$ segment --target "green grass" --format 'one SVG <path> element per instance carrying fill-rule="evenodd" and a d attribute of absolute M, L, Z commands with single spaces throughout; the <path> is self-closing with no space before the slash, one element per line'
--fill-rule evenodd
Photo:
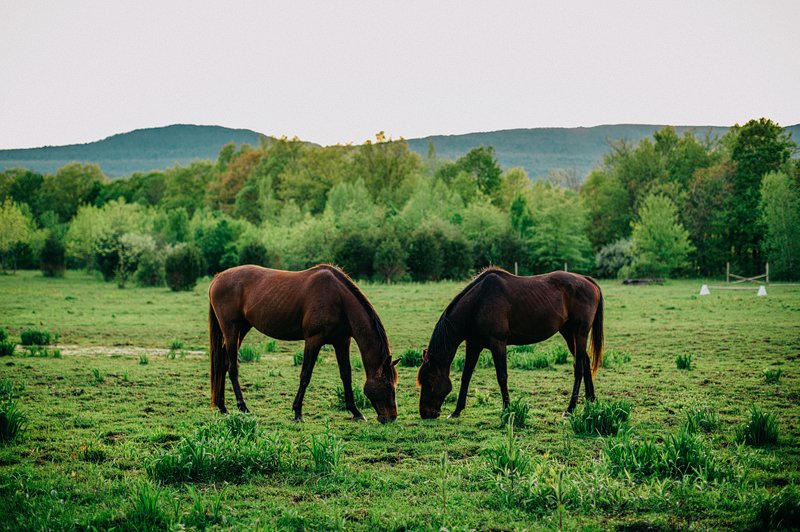
<path fill-rule="evenodd" d="M 239 350 L 238 354 L 238 358 L 240 362 L 250 363 L 251 362 L 257 362 L 261 360 L 261 352 L 256 348 L 249 345 L 243 345 Z"/>
<path fill-rule="evenodd" d="M 765 412 L 756 406 L 753 406 L 750 412 L 750 417 L 744 424 L 737 428 L 736 435 L 737 441 L 753 446 L 761 446 L 777 444 L 780 430 L 774 413 Z"/>
<path fill-rule="evenodd" d="M 599 435 L 603 436 L 616 435 L 630 417 L 631 409 L 631 403 L 627 400 L 606 401 L 602 400 L 591 402 L 584 402 L 583 407 L 573 412 L 569 419 L 573 432 L 578 435 L 592 436 Z"/>
<path fill-rule="evenodd" d="M 776 384 L 780 383 L 781 378 L 783 374 L 783 369 L 768 369 L 763 371 L 764 380 L 768 384 Z"/>
<path fill-rule="evenodd" d="M 676 357 L 675 361 L 677 369 L 688 370 L 692 370 L 692 366 L 693 356 L 692 354 L 681 354 Z"/>
<path fill-rule="evenodd" d="M 530 371 L 509 366 L 508 382 L 511 399 L 528 405 L 526 427 L 515 430 L 508 456 L 490 459 L 490 451 L 508 447 L 508 427 L 500 426 L 501 399 L 490 354 L 484 350 L 471 383 L 467 406 L 458 419 L 446 419 L 452 403 L 435 422 L 419 419 L 415 367 L 398 366 L 398 421 L 380 426 L 371 407 L 363 408 L 367 423 L 356 423 L 338 407 L 339 370 L 330 350 L 321 353 L 304 401 L 304 424 L 294 424 L 291 404 L 298 387 L 299 367 L 293 366 L 292 355 L 303 350 L 302 342 L 276 342 L 274 352 L 261 347 L 271 340 L 253 331 L 243 341 L 263 354 L 260 363 L 239 366 L 243 392 L 252 415 L 217 416 L 209 407 L 208 356 L 195 351 L 207 349 L 207 279 L 189 293 L 174 293 L 166 288 L 119 288 L 72 270 L 62 279 L 49 279 L 31 271 L 0 277 L 0 323 L 15 340 L 25 328 L 58 331 L 62 358 L 13 356 L 0 359 L 0 404 L 11 399 L 27 418 L 15 440 L 0 445 L 0 530 L 173 528 L 414 530 L 517 529 L 761 529 L 779 526 L 796 513 L 800 472 L 800 374 L 795 369 L 799 338 L 789 333 L 800 320 L 800 289 L 772 287 L 768 299 L 731 291 L 697 298 L 698 281 L 673 281 L 661 286 L 630 287 L 604 281 L 606 350 L 631 357 L 612 355 L 593 380 L 599 401 L 631 403 L 631 415 L 617 436 L 586 438 L 575 433 L 563 415 L 572 385 L 572 356 L 559 365 L 555 355 L 566 350 L 560 334 L 527 350 L 510 350 L 509 358 L 547 355 L 551 369 Z M 395 284 L 359 283 L 384 321 L 394 357 L 426 346 L 436 320 L 463 283 Z M 750 421 L 754 403 L 765 413 L 774 413 L 781 430 L 777 443 L 759 447 L 737 444 L 737 429 Z M 148 365 L 139 365 L 139 353 L 170 347 L 173 338 L 185 343 L 186 356 L 150 354 Z M 693 353 L 693 371 L 676 371 L 677 353 Z M 765 385 L 764 368 L 783 369 L 778 385 Z M 365 372 L 354 364 L 354 387 L 361 390 Z M 452 370 L 453 399 L 459 390 L 460 371 Z M 225 396 L 230 410 L 237 406 L 228 381 Z M 92 368 L 97 369 L 105 380 L 94 386 Z M 361 359 L 355 341 L 350 359 Z"/>
<path fill-rule="evenodd" d="M 407 349 L 402 352 L 399 358 L 400 360 L 399 364 L 404 367 L 419 367 L 422 363 L 423 356 L 421 349 Z"/>

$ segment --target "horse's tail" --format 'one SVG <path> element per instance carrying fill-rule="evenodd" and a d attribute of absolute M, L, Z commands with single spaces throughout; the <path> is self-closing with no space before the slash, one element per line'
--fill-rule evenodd
<path fill-rule="evenodd" d="M 227 369 L 223 335 L 216 315 L 212 305 L 209 303 L 209 316 L 210 364 L 211 404 L 212 408 L 216 405 L 217 397 L 224 393 L 225 379 L 225 375 Z"/>
<path fill-rule="evenodd" d="M 603 345 L 604 341 L 603 324 L 603 296 L 599 286 L 593 278 L 587 276 L 586 278 L 597 288 L 599 297 L 598 305 L 592 325 L 591 341 L 592 359 L 592 374 L 595 375 L 603 360 Z"/>

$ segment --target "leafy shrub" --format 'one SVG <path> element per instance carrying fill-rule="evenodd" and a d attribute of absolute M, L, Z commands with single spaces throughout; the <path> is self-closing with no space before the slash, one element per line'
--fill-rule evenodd
<path fill-rule="evenodd" d="M 165 272 L 167 285 L 174 291 L 188 291 L 193 289 L 198 279 L 203 274 L 202 257 L 199 250 L 194 246 L 187 244 L 179 244 L 167 253 L 165 260 Z"/>
<path fill-rule="evenodd" d="M 521 428 L 526 426 L 529 409 L 529 404 L 520 398 L 518 398 L 508 403 L 510 404 L 501 411 L 501 421 L 505 424 L 512 423 L 517 428 Z"/>
<path fill-rule="evenodd" d="M 443 259 L 443 266 L 442 275 L 443 279 L 460 280 L 467 279 L 470 275 L 472 268 L 472 246 L 465 236 L 455 230 L 449 234 L 443 234 L 441 240 L 441 247 Z"/>
<path fill-rule="evenodd" d="M 676 357 L 675 361 L 678 369 L 691 370 L 692 366 L 693 354 L 681 354 Z"/>
<path fill-rule="evenodd" d="M 761 504 L 757 513 L 757 519 L 761 529 L 766 530 L 796 530 L 800 529 L 800 488 L 795 484 L 789 484 L 782 489 L 777 494 L 773 494 L 765 499 Z"/>
<path fill-rule="evenodd" d="M 763 412 L 757 407 L 753 405 L 750 419 L 736 430 L 736 438 L 738 442 L 753 446 L 762 446 L 777 443 L 779 434 L 779 427 L 777 423 L 775 415 L 767 412 Z"/>
<path fill-rule="evenodd" d="M 322 473 L 329 473 L 338 470 L 341 464 L 341 459 L 344 449 L 344 445 L 329 429 L 318 436 L 312 435 L 309 442 L 305 447 L 310 454 L 312 468 L 315 472 Z"/>
<path fill-rule="evenodd" d="M 0 443 L 5 443 L 13 441 L 21 432 L 26 422 L 26 415 L 19 409 L 16 401 L 6 400 L 0 403 Z"/>
<path fill-rule="evenodd" d="M 356 387 L 353 389 L 354 401 L 357 407 L 362 410 L 369 409 L 371 408 L 371 404 L 369 400 L 360 388 Z M 346 405 L 344 389 L 342 386 L 337 386 L 336 390 L 335 390 L 337 402 L 336 401 L 337 407 L 341 410 L 346 410 Z"/>
<path fill-rule="evenodd" d="M 408 251 L 407 264 L 411 274 L 412 279 L 419 282 L 437 280 L 442 277 L 444 266 L 444 256 L 440 239 L 435 231 L 428 227 L 419 227 L 412 235 L 408 245 Z"/>
<path fill-rule="evenodd" d="M 261 353 L 257 350 L 250 346 L 244 345 L 239 348 L 238 355 L 239 361 L 248 363 L 251 362 L 256 362 L 260 361 L 261 357 Z"/>
<path fill-rule="evenodd" d="M 21 332 L 21 343 L 24 345 L 49 345 L 51 341 L 51 336 L 50 331 L 34 329 L 26 329 Z"/>
<path fill-rule="evenodd" d="M 625 400 L 606 401 L 598 400 L 593 402 L 589 401 L 585 402 L 582 409 L 572 414 L 569 419 L 571 427 L 576 434 L 583 435 L 614 435 L 618 433 L 623 424 L 627 422 L 630 416 L 631 404 Z"/>
<path fill-rule="evenodd" d="M 139 257 L 137 267 L 133 277 L 138 286 L 160 286 L 164 285 L 166 276 L 165 269 L 165 259 L 163 253 L 159 252 L 154 245 L 143 250 Z"/>
<path fill-rule="evenodd" d="M 399 364 L 404 367 L 419 367 L 422 363 L 423 355 L 422 350 L 418 349 L 406 349 L 401 355 Z"/>
<path fill-rule="evenodd" d="M 344 269 L 349 275 L 359 278 L 371 278 L 374 272 L 375 243 L 369 235 L 361 231 L 355 232 L 343 232 L 338 234 L 334 239 L 331 245 L 332 249 L 332 254 L 334 262 Z"/>
<path fill-rule="evenodd" d="M 5 356 L 13 356 L 15 352 L 16 345 L 13 341 L 3 340 L 0 343 L 0 357 Z"/>
<path fill-rule="evenodd" d="M 66 263 L 65 259 L 66 249 L 63 241 L 55 231 L 49 231 L 47 236 L 44 241 L 40 254 L 40 267 L 42 272 L 45 277 L 63 277 L 66 267 Z"/>
<path fill-rule="evenodd" d="M 172 449 L 165 451 L 147 464 L 146 469 L 151 478 L 167 483 L 200 482 L 243 482 L 253 475 L 274 472 L 286 466 L 291 448 L 280 436 L 273 434 L 265 434 L 260 431 L 256 419 L 244 414 L 233 414 L 225 416 L 216 416 L 211 422 L 197 430 L 193 436 L 183 439 Z"/>
<path fill-rule="evenodd" d="M 690 433 L 694 433 L 701 431 L 709 433 L 713 432 L 719 428 L 720 422 L 717 412 L 707 405 L 690 407 L 687 413 L 687 420 L 685 424 L 686 431 Z"/>
<path fill-rule="evenodd" d="M 380 275 L 385 283 L 390 283 L 395 280 L 402 278 L 406 270 L 406 252 L 399 240 L 395 236 L 391 236 L 380 241 L 380 242 L 375 250 L 373 266 L 374 271 Z"/>
<path fill-rule="evenodd" d="M 763 375 L 766 383 L 769 384 L 778 384 L 783 374 L 783 369 L 770 369 L 763 371 Z"/>
<path fill-rule="evenodd" d="M 630 265 L 633 260 L 633 242 L 630 238 L 625 238 L 606 245 L 601 248 L 597 254 L 595 259 L 597 276 L 602 279 L 612 279 L 617 278 L 620 271 L 625 267 Z"/>
<path fill-rule="evenodd" d="M 278 265 L 278 259 L 272 255 L 263 243 L 255 241 L 250 241 L 241 246 L 238 257 L 238 265 L 252 264 L 267 267 L 273 267 Z"/>

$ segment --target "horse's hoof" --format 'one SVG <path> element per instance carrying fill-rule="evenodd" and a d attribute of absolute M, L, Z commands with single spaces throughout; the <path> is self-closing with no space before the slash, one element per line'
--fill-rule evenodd
<path fill-rule="evenodd" d="M 243 404 L 241 405 L 239 405 L 238 408 L 242 413 L 250 413 L 249 409 Z"/>
<path fill-rule="evenodd" d="M 455 411 L 448 416 L 449 419 L 458 418 L 460 417 L 460 413 L 459 411 Z"/>
<path fill-rule="evenodd" d="M 293 422 L 298 423 L 303 423 L 304 421 L 302 417 L 300 416 L 298 416 L 293 419 Z"/>
<path fill-rule="evenodd" d="M 222 406 L 218 406 L 219 412 L 222 414 L 228 414 L 228 411 L 226 407 Z"/>
<path fill-rule="evenodd" d="M 354 416 L 352 419 L 353 421 L 358 422 L 366 422 L 366 420 L 364 416 L 362 415 L 358 415 L 360 416 Z"/>

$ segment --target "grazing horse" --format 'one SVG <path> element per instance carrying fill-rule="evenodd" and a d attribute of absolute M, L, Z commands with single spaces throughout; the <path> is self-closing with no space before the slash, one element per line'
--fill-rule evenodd
<path fill-rule="evenodd" d="M 602 361 L 603 339 L 603 299 L 599 286 L 589 277 L 559 271 L 537 276 L 521 277 L 492 266 L 478 274 L 449 304 L 435 327 L 418 373 L 417 384 L 421 388 L 419 410 L 423 419 L 438 417 L 444 400 L 451 390 L 450 367 L 460 344 L 466 340 L 466 356 L 457 404 L 451 417 L 458 417 L 465 407 L 468 386 L 481 351 L 486 347 L 491 351 L 505 409 L 509 403 L 507 384 L 507 345 L 524 345 L 544 341 L 558 332 L 562 335 L 575 359 L 573 391 L 566 413 L 571 413 L 576 406 L 581 380 L 585 381 L 585 392 L 588 400 L 595 400 L 592 378 Z M 587 346 L 590 329 L 592 333 L 592 353 L 591 367 Z"/>
<path fill-rule="evenodd" d="M 320 265 L 298 272 L 275 270 L 252 265 L 231 268 L 216 275 L 209 288 L 210 372 L 212 405 L 227 413 L 224 402 L 225 376 L 228 372 L 239 410 L 247 412 L 238 378 L 238 350 L 246 334 L 254 327 L 265 335 L 281 340 L 305 340 L 305 344 L 299 388 L 293 404 L 295 421 L 302 421 L 302 402 L 321 348 L 325 344 L 333 344 L 344 390 L 346 407 L 356 420 L 365 420 L 354 401 L 349 353 L 351 338 L 358 344 L 366 374 L 364 392 L 376 411 L 380 422 L 392 421 L 397 418 L 396 393 L 397 373 L 391 358 L 385 331 L 380 318 L 366 297 L 346 274 L 334 266 Z"/>

